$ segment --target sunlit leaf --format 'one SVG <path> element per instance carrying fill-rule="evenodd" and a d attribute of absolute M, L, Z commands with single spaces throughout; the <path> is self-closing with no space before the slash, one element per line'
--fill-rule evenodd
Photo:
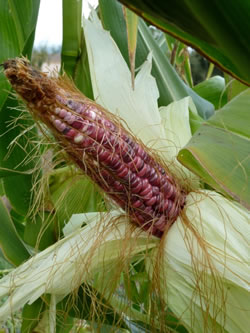
<path fill-rule="evenodd" d="M 238 201 L 243 205 L 250 208 L 250 182 L 249 178 L 250 172 L 250 134 L 249 130 L 250 116 L 249 110 L 250 106 L 250 89 L 243 92 L 228 103 L 199 128 L 185 148 L 181 150 L 178 156 L 179 161 L 192 171 L 200 176 L 204 181 L 217 190 L 228 195 Z"/>

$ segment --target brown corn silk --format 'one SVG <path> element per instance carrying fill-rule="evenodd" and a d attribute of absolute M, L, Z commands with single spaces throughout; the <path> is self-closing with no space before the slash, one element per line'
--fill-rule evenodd
<path fill-rule="evenodd" d="M 4 64 L 4 73 L 17 93 L 26 103 L 28 108 L 34 116 L 43 122 L 52 130 L 53 134 L 60 144 L 80 168 L 117 204 L 128 213 L 130 219 L 155 236 L 161 237 L 166 227 L 171 225 L 177 218 L 185 202 L 185 194 L 158 157 L 152 154 L 124 128 L 119 120 L 102 107 L 86 97 L 76 89 L 70 81 L 63 78 L 49 77 L 45 74 L 31 67 L 28 61 L 23 58 L 9 59 Z"/>

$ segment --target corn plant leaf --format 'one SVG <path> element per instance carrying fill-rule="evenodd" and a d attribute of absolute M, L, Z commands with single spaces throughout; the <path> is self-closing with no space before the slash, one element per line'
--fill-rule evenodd
<path fill-rule="evenodd" d="M 172 49 L 171 58 L 171 64 L 176 65 L 179 74 L 188 85 L 188 86 L 193 87 L 193 81 L 192 77 L 190 60 L 189 56 L 189 52 L 186 45 L 182 43 L 177 40 L 176 39 Z"/>
<path fill-rule="evenodd" d="M 29 117 L 25 119 L 19 119 L 15 126 L 10 127 L 10 123 L 15 117 L 18 118 L 21 112 L 16 109 L 19 105 L 17 101 L 11 97 L 9 95 L 0 113 L 1 130 L 0 131 L 1 135 L 0 146 L 0 177 L 4 177 L 2 181 L 5 193 L 14 209 L 21 215 L 26 215 L 30 205 L 31 201 L 32 174 L 31 173 L 35 165 L 36 161 L 33 155 L 36 146 L 30 142 L 36 137 L 36 131 L 33 127 L 33 121 Z M 21 135 L 24 127 L 32 129 Z"/>
<path fill-rule="evenodd" d="M 65 319 L 65 307 L 61 309 L 61 308 L 58 307 L 58 303 L 57 305 L 56 324 L 56 330 L 54 330 L 58 333 L 70 333 L 75 326 L 75 318 L 71 317 L 68 314 Z M 67 310 L 67 307 L 66 308 Z"/>
<path fill-rule="evenodd" d="M 218 66 L 240 80 L 250 85 L 250 73 L 249 58 L 250 52 L 249 35 L 250 23 L 249 19 L 250 3 L 244 0 L 240 0 L 236 2 L 232 0 L 212 1 L 195 0 L 191 2 L 190 0 L 180 1 L 170 0 L 164 1 L 158 0 L 154 1 L 130 0 L 119 0 L 123 3 L 153 24 L 191 46 L 204 55 Z"/>
<path fill-rule="evenodd" d="M 30 305 L 28 304 L 25 305 L 22 311 L 22 322 L 21 331 L 26 333 L 30 333 L 34 332 L 34 329 L 37 325 L 41 316 L 43 309 L 44 311 L 45 305 L 44 301 L 40 298 L 38 298 L 35 302 Z"/>
<path fill-rule="evenodd" d="M 26 173 L 34 167 L 34 159 L 28 163 L 24 164 L 20 163 L 34 150 L 34 145 L 30 144 L 28 138 L 34 138 L 36 134 L 34 130 L 26 133 L 25 137 L 20 135 L 24 128 L 32 127 L 33 121 L 30 119 L 23 120 L 18 119 L 20 116 L 20 111 L 14 109 L 20 105 L 9 95 L 10 87 L 2 72 L 0 74 L 0 133 L 1 137 L 0 144 L 0 176 L 5 177 L 3 181 L 5 192 L 11 202 L 13 208 L 21 214 L 26 214 L 29 206 L 31 195 L 31 175 Z M 40 2 L 39 0 L 25 0 L 21 2 L 16 0 L 7 1 L 7 0 L 0 1 L 0 38 L 1 42 L 0 49 L 0 63 L 4 62 L 8 58 L 19 56 L 22 54 L 25 56 L 30 56 L 33 44 L 38 13 Z M 18 143 L 10 147 L 10 143 L 19 136 Z M 15 125 L 10 126 L 14 119 L 16 119 Z"/>
<path fill-rule="evenodd" d="M 74 0 L 63 0 L 63 38 L 61 55 L 62 67 L 65 72 L 71 77 L 73 77 L 76 63 L 79 58 L 81 49 L 81 35 L 82 31 L 81 28 L 82 6 L 82 1 Z"/>
<path fill-rule="evenodd" d="M 26 221 L 23 239 L 24 239 L 25 243 L 33 247 L 37 247 L 39 250 L 43 250 L 49 246 L 56 242 L 56 224 L 55 217 L 51 214 L 45 211 L 44 214 L 37 214 L 34 219 L 27 218 Z"/>
<path fill-rule="evenodd" d="M 89 284 L 83 283 L 79 288 L 77 292 L 77 298 L 76 296 L 73 303 L 72 295 L 66 296 L 57 306 L 58 310 L 62 310 L 66 308 L 70 316 L 73 317 L 82 319 L 95 321 L 104 324 L 109 324 L 114 325 L 120 323 L 119 327 L 124 326 L 123 320 L 119 314 L 117 313 L 117 309 L 114 309 L 102 294 L 101 294 L 94 288 Z M 96 301 L 100 301 L 100 307 L 98 311 L 94 317 L 91 312 L 91 308 L 93 305 L 93 298 L 89 295 L 95 295 Z M 64 317 L 66 313 L 62 313 Z"/>
<path fill-rule="evenodd" d="M 128 45 L 126 24 L 123 13 L 122 9 L 122 5 L 115 0 L 99 0 L 99 8 L 101 21 L 103 26 L 105 30 L 110 31 L 111 36 L 115 41 L 122 55 L 128 66 L 130 65 L 129 58 Z M 139 63 L 141 64 L 136 63 L 136 67 L 142 64 L 145 59 Z M 137 48 L 138 50 L 138 45 Z"/>
<path fill-rule="evenodd" d="M 214 106 L 216 110 L 225 105 L 227 101 L 227 96 L 226 92 L 225 79 L 220 76 L 215 76 L 198 84 L 194 87 L 193 88 L 194 91 L 202 97 L 211 102 Z"/>
<path fill-rule="evenodd" d="M 80 58 L 78 58 L 75 67 L 73 79 L 75 84 L 76 84 L 77 88 L 89 98 L 94 99 L 91 80 L 90 75 L 89 65 L 86 47 L 85 37 L 82 28 L 81 33 L 81 51 Z"/>
<path fill-rule="evenodd" d="M 0 227 L 0 246 L 5 256 L 9 262 L 16 266 L 21 264 L 24 261 L 29 258 L 30 255 L 16 231 L 15 227 L 8 211 L 1 198 L 0 200 L 0 214 L 1 218 Z"/>
<path fill-rule="evenodd" d="M 82 1 L 74 0 L 63 0 L 63 38 L 61 56 L 61 71 L 66 73 L 69 77 L 71 77 L 78 88 L 80 90 L 88 97 L 93 99 L 92 85 L 91 84 L 89 69 L 85 40 L 82 27 Z"/>
<path fill-rule="evenodd" d="M 31 0 L 26 0 L 21 2 L 14 0 L 10 1 L 4 0 L 0 2 L 0 38 L 1 42 L 0 49 L 0 63 L 3 63 L 6 59 L 18 56 L 22 54 L 26 56 L 31 54 L 40 1 L 38 0 L 33 1 Z M 5 159 L 5 157 L 8 145 L 12 140 L 16 136 L 20 133 L 20 128 L 17 127 L 10 131 L 8 126 L 12 119 L 19 116 L 21 114 L 13 109 L 10 113 L 9 107 L 13 108 L 18 105 L 11 99 L 7 100 L 10 91 L 10 87 L 3 73 L 0 73 L 0 121 L 1 125 L 0 130 L 0 136 L 8 130 L 8 135 L 6 135 L 1 137 L 0 152 L 0 159 L 1 163 L 0 168 L 0 175 L 7 174 L 7 170 L 3 171 L 1 167 L 7 168 L 12 165 L 13 166 L 19 162 L 25 157 L 20 153 L 21 149 L 16 149 L 12 156 L 15 160 L 14 163 L 10 162 L 6 164 L 1 162 Z M 19 154 L 23 156 L 18 157 Z"/>
<path fill-rule="evenodd" d="M 151 51 L 152 53 L 153 62 L 152 65 L 152 75 L 155 77 L 160 94 L 158 102 L 159 106 L 166 106 L 172 102 L 183 98 L 187 96 L 191 96 L 200 115 L 205 119 L 211 116 L 213 113 L 214 108 L 212 104 L 202 98 L 184 83 L 168 60 L 167 55 L 163 53 L 162 49 L 154 38 L 149 28 L 142 19 L 139 19 L 138 30 L 138 35 L 135 64 L 137 68 L 141 66 Z M 126 34 L 126 24 L 123 16 L 122 7 L 116 0 L 100 0 L 100 14 L 104 28 L 110 31 L 112 37 L 119 48 L 129 67 L 128 46 Z"/>
<path fill-rule="evenodd" d="M 131 73 L 132 85 L 134 88 L 135 68 L 135 62 L 136 50 L 137 40 L 138 20 L 138 16 L 131 11 L 125 7 L 123 7 L 127 30 L 128 50 L 129 51 L 130 67 Z"/>
<path fill-rule="evenodd" d="M 33 43 L 34 35 L 39 7 L 40 0 L 25 0 L 21 2 L 17 0 L 2 0 L 0 3 L 0 38 L 1 42 L 0 49 L 0 63 L 3 63 L 6 59 L 18 56 L 22 54 L 25 56 L 29 54 L 31 50 L 26 48 L 27 44 Z M 10 90 L 10 87 L 2 72 L 0 75 L 0 109 L 1 109 L 7 97 Z"/>
<path fill-rule="evenodd" d="M 58 188 L 51 193 L 51 199 L 54 205 L 59 224 L 62 228 L 67 220 L 68 221 L 73 214 L 88 212 L 103 211 L 103 201 L 102 197 L 96 187 L 94 187 L 92 182 L 84 176 L 75 176 L 68 179 L 59 184 Z"/>
<path fill-rule="evenodd" d="M 231 77 L 231 76 L 225 73 L 224 74 L 226 86 L 226 93 L 228 101 L 229 101 L 242 92 L 248 88 L 248 86 Z"/>
<path fill-rule="evenodd" d="M 13 268 L 13 264 L 12 266 L 8 260 L 7 262 L 7 260 L 3 253 L 1 249 L 1 246 L 0 249 L 0 279 L 2 276 L 3 271 L 2 273 L 1 271 L 4 270 L 5 270 Z"/>
<path fill-rule="evenodd" d="M 228 103 L 198 129 L 186 147 L 180 151 L 178 157 L 179 161 L 192 171 L 200 176 L 204 181 L 217 190 L 233 198 L 249 209 L 250 207 L 250 188 L 249 184 L 250 166 L 250 134 L 249 130 L 250 116 L 249 110 L 250 104 L 250 89 L 247 89 Z"/>

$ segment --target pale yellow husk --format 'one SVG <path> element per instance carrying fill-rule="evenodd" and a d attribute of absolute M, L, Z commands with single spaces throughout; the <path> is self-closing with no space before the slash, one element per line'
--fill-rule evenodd
<path fill-rule="evenodd" d="M 250 284 L 249 249 L 249 229 L 250 213 L 217 193 L 210 191 L 201 190 L 200 193 L 190 193 L 187 198 L 185 212 L 188 218 L 188 227 L 180 216 L 171 228 L 165 240 L 164 250 L 161 291 L 165 299 L 173 311 L 185 324 L 191 332 L 220 332 L 224 329 L 229 332 L 247 332 L 249 325 L 250 305 L 249 298 Z M 153 267 L 152 257 L 149 266 L 149 271 Z M 194 229 L 198 236 L 190 229 L 191 225 Z"/>
<path fill-rule="evenodd" d="M 128 240 L 126 235 L 129 229 L 129 222 L 124 218 L 120 218 L 119 221 L 113 222 L 120 215 L 120 211 L 114 211 L 106 214 L 96 213 L 94 220 L 92 214 L 83 214 L 81 221 L 86 223 L 85 227 L 80 229 L 78 228 L 68 236 L 33 257 L 13 271 L 1 280 L 0 287 L 0 299 L 9 295 L 8 299 L 0 308 L 0 321 L 6 319 L 9 315 L 22 307 L 26 303 L 32 304 L 35 300 L 45 293 L 56 295 L 57 302 L 80 286 L 83 282 L 90 281 L 97 272 L 105 271 L 107 274 L 113 267 L 117 260 L 126 257 L 128 260 L 136 254 L 156 246 L 158 240 L 152 236 L 151 240 L 146 233 L 140 232 L 140 234 L 134 232 Z M 123 240 L 127 243 L 126 248 L 121 254 L 122 244 Z"/>

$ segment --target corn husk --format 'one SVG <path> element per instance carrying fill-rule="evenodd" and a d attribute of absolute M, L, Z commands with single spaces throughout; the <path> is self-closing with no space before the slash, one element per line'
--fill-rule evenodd
<path fill-rule="evenodd" d="M 102 271 L 108 273 L 121 257 L 127 256 L 128 260 L 136 254 L 154 247 L 159 241 L 153 237 L 150 240 L 147 233 L 141 232 L 135 232 L 130 235 L 129 242 L 134 246 L 129 246 L 126 234 L 129 227 L 129 224 L 126 218 L 121 218 L 115 223 L 111 222 L 118 217 L 119 211 L 114 211 L 105 215 L 102 213 L 96 214 L 94 220 L 92 214 L 85 213 L 82 217 L 82 223 L 86 223 L 86 226 L 80 229 L 78 228 L 68 236 L 43 251 L 39 253 L 17 268 L 1 280 L 0 287 L 0 299 L 10 294 L 6 301 L 0 308 L 0 321 L 5 320 L 10 314 L 15 312 L 25 304 L 31 304 L 43 294 L 51 294 L 55 296 L 58 302 L 85 282 L 91 281 L 96 273 Z M 126 251 L 121 254 L 122 245 L 122 241 L 126 241 Z M 97 237 L 101 237 L 101 244 Z"/>
<path fill-rule="evenodd" d="M 228 200 L 219 194 L 211 191 L 202 190 L 198 193 L 193 192 L 188 195 L 185 211 L 188 218 L 188 226 L 180 216 L 170 230 L 164 242 L 164 252 L 161 290 L 167 303 L 178 317 L 188 327 L 191 332 L 223 332 L 224 328 L 228 332 L 247 332 L 249 324 L 249 317 L 250 305 L 249 301 L 250 281 L 249 250 L 249 228 L 250 214 L 235 203 Z M 149 265 L 149 270 L 153 268 L 152 261 Z"/>

